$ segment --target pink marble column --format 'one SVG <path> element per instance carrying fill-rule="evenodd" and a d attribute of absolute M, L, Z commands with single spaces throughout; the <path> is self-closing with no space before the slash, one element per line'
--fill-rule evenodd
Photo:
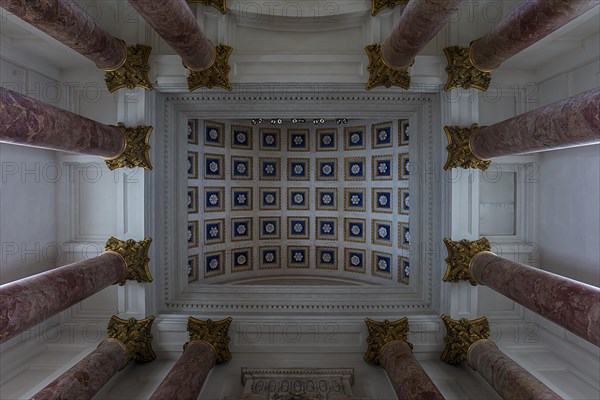
<path fill-rule="evenodd" d="M 153 28 L 181 57 L 185 66 L 192 70 L 201 71 L 211 66 L 215 59 L 216 54 L 213 46 L 200 28 L 194 15 L 185 0 L 128 0 L 131 4 Z"/>
<path fill-rule="evenodd" d="M 4 88 L 0 88 L 0 142 L 14 143 L 55 150 L 80 153 L 110 158 L 118 156 L 124 149 L 126 142 L 124 136 L 117 127 L 105 125 Z"/>
<path fill-rule="evenodd" d="M 531 374 L 503 353 L 493 341 L 483 339 L 476 342 L 469 347 L 467 358 L 470 366 L 480 374 L 495 390 L 499 394 L 505 399 L 516 400 L 535 400 L 539 399 L 548 400 L 558 400 L 562 398 L 541 382 Z"/>
<path fill-rule="evenodd" d="M 587 11 L 599 4 L 597 0 L 528 0 L 522 2 L 510 15 L 505 18 L 489 33 L 485 36 L 471 44 L 470 57 L 473 64 L 482 71 L 491 71 L 497 69 L 501 63 L 520 52 Z"/>
<path fill-rule="evenodd" d="M 125 44 L 104 30 L 79 8 L 76 4 L 68 0 L 2 0 L 0 6 L 5 9 L 94 62 L 98 68 L 109 70 L 116 69 L 125 62 L 127 54 Z"/>
<path fill-rule="evenodd" d="M 95 350 L 32 397 L 33 400 L 87 400 L 92 399 L 97 392 L 120 370 L 128 364 L 129 358 L 127 349 L 124 344 L 117 340 L 111 339 L 105 339 Z"/>
<path fill-rule="evenodd" d="M 399 400 L 443 400 L 444 398 L 427 374 L 415 358 L 409 345 L 401 341 L 397 340 L 388 343 L 382 347 L 379 356 L 379 363 L 385 370 L 392 384 L 396 394 Z"/>
<path fill-rule="evenodd" d="M 405 68 L 411 66 L 416 56 L 437 34 L 457 11 L 465 0 L 412 0 L 406 6 L 391 35 L 385 41 L 382 47 L 382 53 L 384 62 L 393 68 Z"/>
<path fill-rule="evenodd" d="M 492 252 L 480 252 L 471 260 L 470 269 L 471 277 L 481 284 L 488 286 L 516 302 L 550 320 L 575 334 L 600 347 L 600 288 L 589 285 L 545 271 L 499 257 Z"/>
<path fill-rule="evenodd" d="M 150 398 L 150 400 L 196 400 L 210 371 L 216 363 L 216 353 L 214 347 L 205 341 L 199 340 L 195 340 L 187 343 L 182 355 L 162 382 Z"/>
<path fill-rule="evenodd" d="M 126 263 L 122 256 L 114 252 L 106 252 L 97 257 L 64 266 L 12 282 L 0 286 L 0 343 L 4 342 L 9 339 L 111 285 L 124 280 L 126 272 Z"/>
<path fill-rule="evenodd" d="M 483 160 L 508 155 L 512 155 L 544 151 L 581 145 L 600 143 L 600 88 L 596 88 L 565 100 L 560 101 L 490 126 L 480 128 L 471 136 L 470 147 L 475 156 Z"/>

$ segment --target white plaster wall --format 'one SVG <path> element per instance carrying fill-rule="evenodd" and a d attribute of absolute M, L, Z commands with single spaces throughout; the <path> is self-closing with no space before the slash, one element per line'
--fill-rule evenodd
<path fill-rule="evenodd" d="M 0 284 L 16 280 L 54 267 L 61 252 L 56 242 L 56 184 L 61 172 L 57 162 L 57 152 L 46 150 L 9 144 L 0 144 Z M 59 83 L 45 76 L 5 60 L 0 60 L 0 86 L 7 88 L 60 107 L 63 103 L 62 91 Z"/>
<path fill-rule="evenodd" d="M 55 193 L 55 185 L 50 179 L 54 179 L 56 168 L 55 152 L 27 147 L 0 143 L 0 164 L 2 171 L 0 186 L 0 243 L 1 247 L 0 270 L 0 284 L 16 280 L 53 268 L 60 253 L 60 249 L 57 245 L 55 227 L 56 222 L 55 215 L 56 202 Z"/>
<path fill-rule="evenodd" d="M 600 284 L 600 145 L 596 145 L 543 153 L 540 159 L 540 183 L 541 187 L 540 222 L 540 241 L 541 265 L 548 271 L 597 286 Z"/>
<path fill-rule="evenodd" d="M 541 153 L 539 166 L 540 176 L 540 241 L 539 245 L 542 267 L 552 272 L 598 286 L 600 282 L 600 213 L 598 204 L 600 204 L 600 146 L 596 145 Z M 599 82 L 600 62 L 596 60 L 580 67 L 566 72 L 540 83 L 540 105 L 548 104 L 577 94 L 598 86 Z"/>

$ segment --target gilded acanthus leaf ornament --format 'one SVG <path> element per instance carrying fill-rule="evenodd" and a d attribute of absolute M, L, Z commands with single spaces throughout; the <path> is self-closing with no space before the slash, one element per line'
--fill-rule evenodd
<path fill-rule="evenodd" d="M 380 86 L 384 86 L 387 88 L 394 86 L 409 90 L 411 80 L 409 72 L 409 68 L 393 68 L 386 64 L 381 53 L 381 45 L 377 44 L 373 44 L 364 48 L 369 58 L 369 64 L 368 68 L 369 74 L 369 79 L 366 85 L 366 90 L 370 90 L 373 88 Z"/>
<path fill-rule="evenodd" d="M 375 16 L 382 11 L 387 8 L 393 8 L 397 5 L 403 4 L 405 5 L 407 4 L 409 0 L 372 0 L 372 5 L 371 16 Z"/>
<path fill-rule="evenodd" d="M 488 71 L 484 71 L 476 67 L 472 62 L 470 55 L 470 47 L 453 46 L 443 49 L 448 62 L 446 69 L 448 77 L 444 90 L 447 91 L 458 88 L 468 89 L 472 87 L 484 91 L 488 90 L 491 80 L 491 73 Z"/>
<path fill-rule="evenodd" d="M 135 241 L 131 239 L 123 241 L 111 236 L 107 241 L 105 247 L 106 251 L 113 251 L 118 253 L 124 258 L 127 267 L 126 280 L 135 280 L 138 282 L 152 282 L 153 279 L 150 273 L 148 264 L 150 260 L 148 254 L 152 239 L 149 237 L 141 241 Z M 122 282 L 120 284 L 122 285 L 126 282 Z"/>
<path fill-rule="evenodd" d="M 153 129 L 151 126 L 140 126 L 129 128 L 120 122 L 117 126 L 125 138 L 125 146 L 122 152 L 116 157 L 110 159 L 106 158 L 104 159 L 107 166 L 110 170 L 114 170 L 118 168 L 129 168 L 140 167 L 149 170 L 153 170 L 149 157 L 149 149 L 150 151 L 149 139 Z"/>
<path fill-rule="evenodd" d="M 234 48 L 224 45 L 219 45 L 215 47 L 215 59 L 211 66 L 204 70 L 200 71 L 192 70 L 188 68 L 189 74 L 187 79 L 189 91 L 191 92 L 199 88 L 204 87 L 210 89 L 216 86 L 221 87 L 231 92 L 232 88 L 229 78 L 229 73 L 231 69 L 229 62 L 229 58 Z"/>
<path fill-rule="evenodd" d="M 139 362 L 148 362 L 154 360 L 156 357 L 151 344 L 152 340 L 151 329 L 155 317 L 151 316 L 141 320 L 130 318 L 126 320 L 113 315 L 110 319 L 107 330 L 109 339 L 117 340 L 124 344 L 128 351 L 129 359 Z"/>
<path fill-rule="evenodd" d="M 443 278 L 443 282 L 450 282 L 469 281 L 473 286 L 478 284 L 471 276 L 469 268 L 470 263 L 474 256 L 480 252 L 491 250 L 490 242 L 485 236 L 475 241 L 462 240 L 458 242 L 445 238 L 443 240 L 448 252 L 448 256 L 445 260 L 448 266 Z"/>
<path fill-rule="evenodd" d="M 204 4 L 215 8 L 224 15 L 227 13 L 227 7 L 226 0 L 187 0 L 188 4 L 192 4 L 197 3 Z"/>
<path fill-rule="evenodd" d="M 232 356 L 228 346 L 230 339 L 228 332 L 232 319 L 231 317 L 218 321 L 206 320 L 200 320 L 190 316 L 188 319 L 188 331 L 190 341 L 202 341 L 211 345 L 215 352 L 216 360 L 217 363 L 222 363 L 231 360 Z"/>
<path fill-rule="evenodd" d="M 368 346 L 367 351 L 363 357 L 366 362 L 373 364 L 379 364 L 379 355 L 382 348 L 387 344 L 394 341 L 400 341 L 409 345 L 412 350 L 412 344 L 408 342 L 407 338 L 409 329 L 408 318 L 405 317 L 401 319 L 394 321 L 385 320 L 382 322 L 375 321 L 368 318 L 364 319 L 368 329 L 367 346 Z"/>
<path fill-rule="evenodd" d="M 480 340 L 487 339 L 490 333 L 489 323 L 486 317 L 482 317 L 472 320 L 465 319 L 455 320 L 444 314 L 441 316 L 446 328 L 446 334 L 444 338 L 445 346 L 441 359 L 445 362 L 454 365 L 458 364 L 467 359 L 468 350 L 471 345 Z"/>
<path fill-rule="evenodd" d="M 127 55 L 125 62 L 118 68 L 114 70 L 105 70 L 105 81 L 108 89 L 111 93 L 119 89 L 124 88 L 132 89 L 136 87 L 140 87 L 151 91 L 153 87 L 149 79 L 148 74 L 150 68 L 148 62 L 152 47 L 140 44 L 126 47 Z"/>
<path fill-rule="evenodd" d="M 479 159 L 473 152 L 470 143 L 471 139 L 477 132 L 479 128 L 477 124 L 473 124 L 470 128 L 464 128 L 457 126 L 448 126 L 444 127 L 448 142 L 447 148 L 447 160 L 444 166 L 444 171 L 453 168 L 476 168 L 482 170 L 486 170 L 492 161 Z"/>

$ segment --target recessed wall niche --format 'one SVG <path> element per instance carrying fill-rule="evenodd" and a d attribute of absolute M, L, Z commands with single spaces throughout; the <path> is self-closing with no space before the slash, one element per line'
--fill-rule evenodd
<path fill-rule="evenodd" d="M 408 120 L 352 120 L 346 125 L 338 125 L 333 121 L 320 125 L 286 123 L 275 125 L 265 122 L 253 126 L 250 120 L 211 120 L 187 119 L 187 134 L 188 282 L 215 283 L 264 276 L 282 276 L 313 275 L 353 278 L 379 283 L 397 283 L 408 284 L 410 273 L 409 257 L 410 233 L 409 143 L 410 133 Z"/>

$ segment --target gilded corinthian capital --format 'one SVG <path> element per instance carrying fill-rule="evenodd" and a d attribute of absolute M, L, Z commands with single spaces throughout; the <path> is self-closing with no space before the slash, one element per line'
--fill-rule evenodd
<path fill-rule="evenodd" d="M 470 144 L 472 138 L 477 132 L 479 128 L 477 124 L 473 124 L 470 128 L 465 128 L 457 126 L 448 126 L 444 127 L 448 142 L 447 150 L 448 154 L 446 163 L 444 166 L 444 171 L 453 168 L 476 168 L 482 170 L 486 170 L 492 161 L 486 160 L 482 160 L 475 155 Z"/>
<path fill-rule="evenodd" d="M 105 81 L 108 89 L 111 93 L 122 88 L 132 89 L 136 87 L 140 87 L 147 90 L 152 90 L 153 87 L 148 77 L 149 67 L 149 59 L 152 47 L 138 44 L 126 47 L 126 59 L 118 68 L 110 70 L 105 70 Z"/>
<path fill-rule="evenodd" d="M 232 356 L 229 350 L 228 346 L 230 339 L 228 332 L 232 319 L 231 317 L 218 321 L 206 320 L 200 320 L 190 316 L 188 319 L 188 331 L 190 341 L 203 341 L 210 345 L 214 350 L 217 363 L 222 363 L 231 360 Z"/>
<path fill-rule="evenodd" d="M 396 341 L 400 341 L 409 345 L 412 350 L 412 344 L 408 342 L 407 337 L 409 329 L 408 318 L 405 317 L 401 319 L 394 321 L 385 320 L 382 322 L 375 321 L 368 318 L 364 319 L 368 329 L 367 344 L 368 348 L 363 358 L 367 362 L 373 364 L 379 364 L 379 355 L 383 347 L 387 344 Z"/>
<path fill-rule="evenodd" d="M 155 317 L 151 316 L 141 320 L 130 318 L 126 320 L 113 315 L 109 322 L 107 330 L 109 338 L 121 342 L 127 349 L 129 360 L 134 360 L 138 362 L 148 362 L 154 360 L 156 357 L 151 345 L 152 340 L 151 329 Z"/>
<path fill-rule="evenodd" d="M 386 63 L 383 57 L 382 50 L 382 46 L 378 44 L 372 44 L 364 48 L 369 58 L 369 64 L 368 68 L 369 74 L 369 79 L 366 85 L 366 90 L 370 90 L 375 87 L 382 86 L 389 88 L 392 86 L 397 86 L 407 90 L 410 88 L 411 78 L 409 72 L 409 68 L 393 68 Z"/>
<path fill-rule="evenodd" d="M 473 285 L 477 285 L 476 281 L 472 279 L 469 268 L 471 261 L 476 254 L 483 251 L 487 251 L 491 250 L 490 242 L 485 236 L 475 241 L 469 241 L 465 239 L 458 241 L 453 241 L 447 238 L 442 239 L 447 248 L 448 256 L 445 260 L 448 266 L 443 278 L 443 282 L 451 282 L 468 281 Z"/>
<path fill-rule="evenodd" d="M 127 127 L 120 122 L 117 127 L 123 135 L 125 140 L 125 145 L 121 153 L 116 157 L 104 160 L 109 170 L 114 170 L 118 168 L 129 168 L 140 167 L 151 171 L 153 168 L 149 158 L 149 152 L 150 148 L 149 139 L 154 127 L 148 126 Z"/>
<path fill-rule="evenodd" d="M 229 64 L 229 57 L 233 51 L 232 47 L 220 44 L 215 47 L 215 58 L 212 64 L 207 68 L 203 70 L 195 70 L 185 67 L 189 70 L 188 81 L 188 88 L 190 92 L 202 87 L 205 87 L 211 89 L 216 86 L 221 87 L 229 91 L 233 90 L 230 82 L 229 75 L 231 68 Z"/>
<path fill-rule="evenodd" d="M 446 91 L 456 88 L 468 89 L 472 87 L 484 91 L 488 90 L 491 80 L 491 71 L 482 70 L 473 63 L 471 56 L 471 47 L 452 46 L 444 49 L 444 52 L 448 61 L 446 69 L 448 76 L 447 82 L 445 86 Z"/>
<path fill-rule="evenodd" d="M 445 346 L 441 359 L 445 362 L 451 364 L 459 364 L 467 359 L 468 350 L 475 342 L 488 338 L 490 333 L 489 323 L 486 317 L 482 317 L 472 320 L 465 319 L 455 320 L 444 314 L 441 316 L 446 328 L 446 334 L 444 338 Z"/>
<path fill-rule="evenodd" d="M 135 241 L 131 239 L 123 241 L 111 236 L 106 243 L 105 250 L 115 252 L 122 256 L 126 263 L 126 280 L 135 280 L 138 282 L 152 282 L 153 279 L 150 273 L 148 264 L 150 260 L 148 256 L 149 249 L 152 241 L 150 237 L 140 241 Z M 123 285 L 125 282 L 121 282 Z"/>

